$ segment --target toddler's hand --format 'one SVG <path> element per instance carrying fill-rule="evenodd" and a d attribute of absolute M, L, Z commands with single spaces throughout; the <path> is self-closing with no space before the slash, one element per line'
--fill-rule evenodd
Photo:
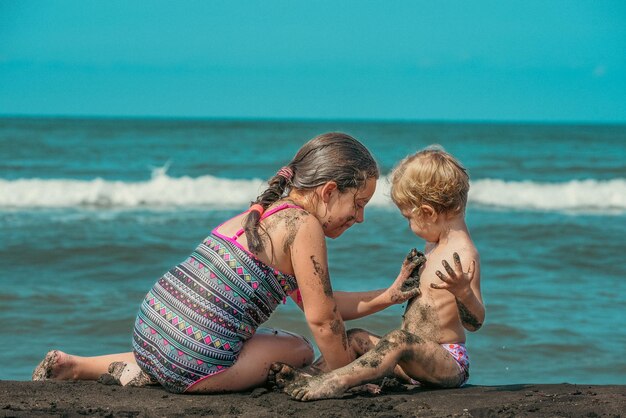
<path fill-rule="evenodd" d="M 449 291 L 458 298 L 468 291 L 471 282 L 474 278 L 475 266 L 475 262 L 473 259 L 467 272 L 464 273 L 459 256 L 457 252 L 453 253 L 454 264 L 455 268 L 453 269 L 445 259 L 442 263 L 448 275 L 444 275 L 441 271 L 438 270 L 434 273 L 444 282 L 440 284 L 431 283 L 431 287 L 435 289 L 444 289 Z"/>
<path fill-rule="evenodd" d="M 415 249 L 412 249 L 408 256 L 404 260 L 399 274 L 394 282 L 387 291 L 392 302 L 396 304 L 402 303 L 421 294 L 419 287 L 419 270 L 426 260 L 423 254 Z"/>

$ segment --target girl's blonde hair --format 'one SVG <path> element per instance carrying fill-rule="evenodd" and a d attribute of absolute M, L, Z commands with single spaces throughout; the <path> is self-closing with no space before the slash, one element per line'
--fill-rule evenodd
<path fill-rule="evenodd" d="M 391 198 L 400 209 L 411 208 L 417 208 L 424 204 L 432 206 L 437 213 L 448 213 L 455 214 L 462 213 L 466 206 L 469 187 L 469 177 L 466 170 L 460 162 L 438 145 L 432 145 L 404 159 L 393 170 L 391 176 Z"/>

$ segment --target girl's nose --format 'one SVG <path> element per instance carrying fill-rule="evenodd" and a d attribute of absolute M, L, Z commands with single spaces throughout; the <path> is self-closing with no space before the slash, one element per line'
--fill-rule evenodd
<path fill-rule="evenodd" d="M 355 222 L 358 223 L 362 223 L 364 220 L 364 209 L 359 209 L 356 214 L 356 218 Z"/>

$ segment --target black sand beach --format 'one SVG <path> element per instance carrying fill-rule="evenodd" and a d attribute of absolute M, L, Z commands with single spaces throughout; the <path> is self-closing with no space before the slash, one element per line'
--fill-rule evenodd
<path fill-rule="evenodd" d="M 222 395 L 173 395 L 158 387 L 140 388 L 127 388 L 105 385 L 94 382 L 46 382 L 0 381 L 0 417 L 33 417 L 52 416 L 73 417 L 84 416 L 119 417 L 188 417 L 211 416 L 266 417 L 292 416 L 297 417 L 408 417 L 412 416 L 427 417 L 510 417 L 533 416 L 568 417 L 619 417 L 626 414 L 626 386 L 619 385 L 528 384 L 503 386 L 470 386 L 453 390 L 396 389 L 375 397 L 347 394 L 344 398 L 304 403 L 292 400 L 287 395 L 262 388 L 246 393 Z"/>

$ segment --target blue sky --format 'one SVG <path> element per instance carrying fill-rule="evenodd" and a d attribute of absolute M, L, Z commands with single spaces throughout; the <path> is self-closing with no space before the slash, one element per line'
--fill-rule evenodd
<path fill-rule="evenodd" d="M 0 115 L 68 115 L 236 118 L 286 118 L 581 122 L 626 122 L 626 5 L 625 1 L 379 1 L 357 0 L 331 1 L 292 0 L 175 2 L 69 1 L 0 1 Z"/>

